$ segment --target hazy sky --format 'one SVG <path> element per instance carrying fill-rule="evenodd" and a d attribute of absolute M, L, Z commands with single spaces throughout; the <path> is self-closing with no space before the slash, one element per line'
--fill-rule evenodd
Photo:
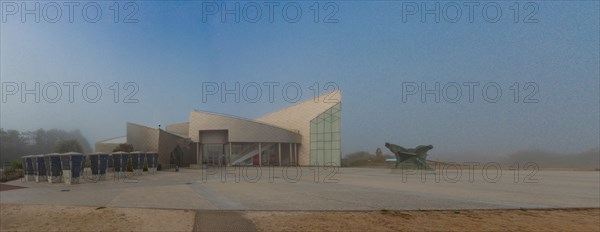
<path fill-rule="evenodd" d="M 599 1 L 547 1 L 530 4 L 503 1 L 493 2 L 481 13 L 488 1 L 476 2 L 472 23 L 469 18 L 469 6 L 463 2 L 355 1 L 319 2 L 317 24 L 314 1 L 281 2 L 273 8 L 273 22 L 269 22 L 268 2 L 227 1 L 225 6 L 230 10 L 240 3 L 240 23 L 235 23 L 235 14 L 226 14 L 224 23 L 220 14 L 202 14 L 214 9 L 214 2 L 188 1 L 138 1 L 135 8 L 119 1 L 118 23 L 114 22 L 115 8 L 112 1 L 98 1 L 96 5 L 75 1 L 73 23 L 69 22 L 68 6 L 40 2 L 40 23 L 35 22 L 35 14 L 21 15 L 14 6 L 22 7 L 21 2 L 2 2 L 0 74 L 2 84 L 1 127 L 6 129 L 33 130 L 40 128 L 80 129 L 92 144 L 99 140 L 124 135 L 126 121 L 151 126 L 187 121 L 190 111 L 196 109 L 254 118 L 291 104 L 283 97 L 295 97 L 293 89 L 283 96 L 282 85 L 293 82 L 302 88 L 302 99 L 312 98 L 314 82 L 320 83 L 321 93 L 326 82 L 335 82 L 342 91 L 342 149 L 344 154 L 362 150 L 373 151 L 387 142 L 408 146 L 433 143 L 432 157 L 440 158 L 445 154 L 470 153 L 492 157 L 526 149 L 540 149 L 557 152 L 579 152 L 598 147 L 600 142 L 600 78 Z M 230 94 L 223 103 L 218 95 L 208 96 L 203 103 L 203 87 L 210 83 L 223 83 L 232 90 L 236 82 L 248 87 L 246 97 L 253 98 L 256 94 L 251 82 L 262 84 L 262 98 L 255 104 L 242 99 L 238 104 Z M 83 86 L 92 82 L 102 89 L 102 97 L 95 103 L 88 103 L 82 93 Z M 12 96 L 14 83 L 34 90 L 36 82 L 40 84 L 40 102 L 36 103 L 32 93 L 22 103 L 21 91 Z M 422 10 L 423 4 L 431 10 L 439 2 L 440 22 L 435 22 L 436 15 L 427 14 L 423 23 L 420 12 L 409 14 L 416 7 Z M 424 103 L 421 98 L 421 82 L 431 91 L 439 83 L 439 102 L 435 102 L 435 94 L 426 94 Z M 133 88 L 123 89 L 129 81 L 139 87 L 133 98 L 139 103 L 123 103 Z M 269 102 L 266 82 L 278 82 L 273 102 Z M 76 82 L 73 103 L 68 100 L 69 82 Z M 294 24 L 295 10 L 296 3 L 302 8 L 301 19 Z M 102 11 L 101 17 L 93 24 L 94 11 L 98 5 Z M 55 104 L 50 102 L 56 97 L 56 84 L 61 87 L 62 95 Z M 119 83 L 118 103 L 113 102 L 115 81 Z M 58 23 L 49 23 L 55 19 L 57 7 L 62 10 Z M 89 100 L 94 100 L 95 88 L 87 88 Z M 456 15 L 456 8 L 462 9 L 457 23 L 450 22 Z M 257 6 L 261 8 L 260 20 L 254 24 Z M 495 23 L 495 5 L 503 11 Z M 136 23 L 123 23 L 131 12 Z M 35 1 L 26 1 L 27 7 L 35 9 Z M 457 99 L 456 86 L 461 88 L 461 98 Z M 472 103 L 469 98 L 470 85 L 473 89 Z M 285 18 L 282 13 L 284 6 L 288 10 Z M 496 88 L 501 88 L 501 96 L 497 95 Z"/>

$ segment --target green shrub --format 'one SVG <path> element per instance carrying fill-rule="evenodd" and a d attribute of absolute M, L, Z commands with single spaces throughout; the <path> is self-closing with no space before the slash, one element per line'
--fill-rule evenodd
<path fill-rule="evenodd" d="M 127 165 L 127 171 L 129 172 L 133 172 L 133 168 L 132 163 L 130 160 Z"/>
<path fill-rule="evenodd" d="M 22 160 L 19 159 L 11 161 L 11 167 L 14 169 L 12 170 L 23 169 Z"/>
<path fill-rule="evenodd" d="M 87 158 L 84 157 L 85 161 L 84 159 L 84 167 L 86 168 L 90 168 L 91 166 L 91 159 Z"/>
<path fill-rule="evenodd" d="M 24 172 L 21 170 L 5 170 L 1 172 L 0 173 L 0 182 L 5 182 L 13 180 L 20 178 L 24 176 Z"/>

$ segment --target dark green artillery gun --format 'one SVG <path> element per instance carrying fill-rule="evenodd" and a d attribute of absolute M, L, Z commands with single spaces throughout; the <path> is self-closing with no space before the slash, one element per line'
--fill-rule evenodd
<path fill-rule="evenodd" d="M 401 146 L 389 143 L 385 143 L 385 147 L 386 147 L 395 154 L 396 160 L 395 168 L 399 168 L 401 165 L 411 163 L 415 164 L 421 168 L 428 169 L 432 169 L 427 163 L 426 159 L 428 154 L 426 153 L 430 150 L 433 149 L 433 145 L 420 145 L 415 148 L 405 148 Z"/>

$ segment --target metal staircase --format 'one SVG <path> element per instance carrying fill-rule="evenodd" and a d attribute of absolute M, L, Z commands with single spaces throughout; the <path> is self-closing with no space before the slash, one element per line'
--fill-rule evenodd
<path fill-rule="evenodd" d="M 258 154 L 259 150 L 258 148 L 251 150 L 241 157 L 231 163 L 231 165 L 237 165 L 242 162 Z M 273 144 L 269 144 L 265 146 L 262 146 L 261 148 L 262 152 L 269 149 L 273 146 Z"/>

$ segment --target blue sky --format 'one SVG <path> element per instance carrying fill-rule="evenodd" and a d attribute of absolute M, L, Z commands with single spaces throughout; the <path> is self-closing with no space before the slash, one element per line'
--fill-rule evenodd
<path fill-rule="evenodd" d="M 410 146 L 433 144 L 432 156 L 442 159 L 444 155 L 469 153 L 495 158 L 520 150 L 539 149 L 564 153 L 579 152 L 598 147 L 600 140 L 599 1 L 565 1 L 535 2 L 537 23 L 522 22 L 535 6 L 525 7 L 526 2 L 519 2 L 519 23 L 514 23 L 514 2 L 497 1 L 503 16 L 495 23 L 486 22 L 480 9 L 490 1 L 480 1 L 472 23 L 468 21 L 466 7 L 457 2 L 464 12 L 457 23 L 446 22 L 443 18 L 436 24 L 430 14 L 423 23 L 419 15 L 411 15 L 403 22 L 403 5 L 410 1 L 337 1 L 336 23 L 322 23 L 323 18 L 334 8 L 323 9 L 325 2 L 320 2 L 320 23 L 313 23 L 314 12 L 309 7 L 316 1 L 297 1 L 303 10 L 299 23 L 285 22 L 280 8 L 275 8 L 274 21 L 269 23 L 265 11 L 257 24 L 241 20 L 236 24 L 231 16 L 221 23 L 219 14 L 207 16 L 207 22 L 203 22 L 203 1 L 137 1 L 136 23 L 122 23 L 126 12 L 121 1 L 120 23 L 114 23 L 110 1 L 97 1 L 104 13 L 97 23 L 89 23 L 82 18 L 81 7 L 90 2 L 79 2 L 73 23 L 68 23 L 66 12 L 58 23 L 35 22 L 33 16 L 26 14 L 26 22 L 21 22 L 20 14 L 8 15 L 6 1 L 2 1 L 3 20 L 0 29 L 0 78 L 4 88 L 7 84 L 24 82 L 28 86 L 51 83 L 80 82 L 80 88 L 88 82 L 98 83 L 104 93 L 97 103 L 87 103 L 77 91 L 73 104 L 66 99 L 66 90 L 58 103 L 34 102 L 31 95 L 23 104 L 19 95 L 11 95 L 2 103 L 0 127 L 7 129 L 32 130 L 39 128 L 81 129 L 91 142 L 125 134 L 125 122 L 134 122 L 150 126 L 186 121 L 191 110 L 197 109 L 254 118 L 291 104 L 285 101 L 281 93 L 281 85 L 294 82 L 301 86 L 304 99 L 310 99 L 312 83 L 336 82 L 343 94 L 342 153 L 364 150 L 373 151 L 387 142 Z M 227 85 L 272 82 L 281 82 L 274 102 L 269 102 L 264 91 L 261 102 L 236 102 L 229 97 L 225 103 L 215 96 L 209 96 L 207 102 L 202 102 L 202 84 L 209 82 L 223 83 Z M 408 83 L 424 83 L 429 88 L 455 83 L 462 87 L 462 99 L 454 104 L 443 99 L 437 104 L 429 94 L 423 103 L 419 94 L 407 96 L 406 102 L 402 101 L 403 85 Z M 123 84 L 134 81 L 140 89 L 135 96 L 139 103 L 114 103 L 110 86 L 115 82 Z M 482 86 L 494 82 L 502 89 L 502 95 L 496 103 L 487 102 L 482 95 Z M 538 103 L 524 103 L 523 99 L 534 89 L 523 89 L 530 81 L 537 89 L 533 97 Z M 474 101 L 468 102 L 466 82 L 476 82 Z M 514 92 L 511 88 L 516 81 L 520 87 L 518 103 L 513 102 Z M 247 1 L 227 1 L 227 7 L 246 6 Z M 434 7 L 435 1 L 415 1 L 418 6 Z M 120 99 L 129 92 L 121 88 Z M 441 0 L 440 7 L 450 2 Z"/>

